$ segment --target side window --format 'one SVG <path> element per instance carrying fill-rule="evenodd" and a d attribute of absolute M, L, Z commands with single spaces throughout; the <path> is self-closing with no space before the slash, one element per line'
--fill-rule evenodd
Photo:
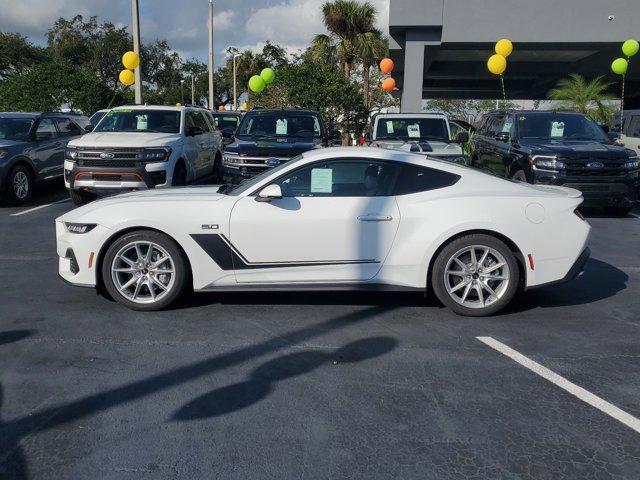
<path fill-rule="evenodd" d="M 205 118 L 205 113 L 201 112 L 196 112 L 196 114 L 198 125 L 202 128 L 204 132 L 210 132 L 212 129 L 209 124 L 208 119 Z"/>
<path fill-rule="evenodd" d="M 58 136 L 56 128 L 52 119 L 48 118 L 44 118 L 40 120 L 40 121 L 36 130 L 36 140 L 44 140 L 56 138 Z"/>
<path fill-rule="evenodd" d="M 207 119 L 210 126 L 210 130 L 213 131 L 219 130 L 218 129 L 218 125 L 213 116 L 210 112 L 206 112 L 205 115 Z"/>
<path fill-rule="evenodd" d="M 398 167 L 396 163 L 364 160 L 334 160 L 336 161 L 320 162 L 305 166 L 287 174 L 274 182 L 280 186 L 284 197 L 359 197 L 382 196 L 390 195 L 392 190 L 396 171 Z"/>
<path fill-rule="evenodd" d="M 489 135 L 494 136 L 503 131 L 503 127 L 505 123 L 505 118 L 504 116 L 500 116 L 498 117 L 494 117 L 494 118 L 491 124 Z"/>
<path fill-rule="evenodd" d="M 209 132 L 210 130 L 207 123 L 204 118 L 200 112 L 192 111 L 186 111 L 185 121 L 186 129 L 192 128 L 193 127 L 197 127 L 201 128 L 205 132 Z"/>
<path fill-rule="evenodd" d="M 629 121 L 629 125 L 627 129 L 627 136 L 636 138 L 640 138 L 640 115 L 633 115 L 630 119 Z"/>
<path fill-rule="evenodd" d="M 78 136 L 83 133 L 80 127 L 73 122 L 67 118 L 60 118 L 56 119 L 56 123 L 61 136 Z"/>
<path fill-rule="evenodd" d="M 405 164 L 400 167 L 398 176 L 393 191 L 393 195 L 403 195 L 437 189 L 447 187 L 456 183 L 460 178 L 460 176 L 447 172 L 427 167 L 424 167 L 411 164 Z"/>
<path fill-rule="evenodd" d="M 483 135 L 487 135 L 488 131 L 488 125 L 489 125 L 492 118 L 490 115 L 487 115 L 482 119 L 480 127 L 478 129 L 478 134 Z"/>

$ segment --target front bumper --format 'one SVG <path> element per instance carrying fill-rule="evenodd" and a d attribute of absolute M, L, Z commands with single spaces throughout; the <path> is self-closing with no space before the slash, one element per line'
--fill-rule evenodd
<path fill-rule="evenodd" d="M 58 274 L 65 282 L 77 286 L 92 287 L 96 286 L 96 266 L 98 261 L 99 247 L 113 232 L 108 228 L 98 225 L 89 232 L 81 234 L 71 233 L 67 231 L 62 221 L 57 220 L 55 224 L 56 230 L 56 248 L 59 259 Z"/>
<path fill-rule="evenodd" d="M 125 190 L 153 188 L 166 185 L 168 181 L 167 166 L 167 161 L 142 164 L 134 167 L 120 167 L 113 161 L 113 165 L 101 167 L 91 166 L 80 166 L 76 163 L 65 160 L 64 165 L 64 178 L 67 188 L 78 190 Z"/>
<path fill-rule="evenodd" d="M 546 172 L 534 171 L 534 183 L 540 184 L 564 186 L 578 190 L 583 193 L 584 201 L 583 205 L 588 206 L 611 206 L 628 207 L 632 206 L 638 198 L 639 181 L 637 172 L 624 175 L 610 176 L 589 176 L 585 175 L 577 176 L 564 176 Z"/>

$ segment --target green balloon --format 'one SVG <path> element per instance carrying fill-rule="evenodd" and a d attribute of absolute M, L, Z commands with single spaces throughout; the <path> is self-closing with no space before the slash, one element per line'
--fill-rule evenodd
<path fill-rule="evenodd" d="M 620 75 L 624 75 L 625 74 L 627 70 L 628 64 L 627 60 L 623 58 L 617 58 L 612 62 L 611 66 L 611 70 L 616 74 Z"/>
<path fill-rule="evenodd" d="M 261 71 L 260 76 L 268 86 L 270 84 L 275 80 L 275 73 L 273 69 L 269 68 L 265 68 Z"/>
<path fill-rule="evenodd" d="M 622 47 L 622 51 L 625 56 L 630 57 L 634 56 L 640 49 L 640 44 L 637 40 L 633 39 L 628 39 L 623 43 Z"/>
<path fill-rule="evenodd" d="M 249 89 L 254 92 L 256 93 L 260 93 L 261 92 L 265 89 L 266 85 L 265 81 L 262 77 L 258 75 L 253 75 L 249 80 Z"/>

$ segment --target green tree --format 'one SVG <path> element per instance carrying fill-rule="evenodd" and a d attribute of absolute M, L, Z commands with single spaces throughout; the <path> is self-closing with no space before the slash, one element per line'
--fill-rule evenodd
<path fill-rule="evenodd" d="M 365 105 L 370 108 L 370 75 L 371 67 L 380 59 L 387 55 L 388 51 L 388 40 L 384 38 L 381 32 L 375 28 L 359 35 L 356 39 L 355 45 L 357 56 L 362 63 L 362 70 L 363 88 Z"/>
<path fill-rule="evenodd" d="M 18 33 L 4 33 L 0 32 L 0 79 L 4 78 L 11 75 L 24 73 L 35 64 L 42 62 L 47 58 L 47 53 L 45 49 L 35 46 L 25 37 Z"/>
<path fill-rule="evenodd" d="M 114 96 L 113 92 L 97 78 L 94 73 L 86 69 L 77 67 L 68 62 L 58 61 L 50 61 L 37 65 L 23 75 L 13 75 L 0 83 L 0 110 L 47 111 L 58 110 L 63 104 L 67 104 L 71 109 L 78 110 L 88 114 L 105 107 Z M 125 93 L 121 92 L 116 92 L 116 104 L 123 102 Z"/>
<path fill-rule="evenodd" d="M 548 99 L 560 101 L 559 109 L 570 109 L 588 115 L 590 118 L 604 122 L 608 122 L 610 117 L 614 109 L 605 102 L 617 98 L 607 91 L 612 84 L 603 80 L 603 76 L 600 76 L 588 82 L 585 78 L 577 74 L 571 74 L 568 79 L 563 79 L 558 82 L 557 86 L 548 93 Z"/>

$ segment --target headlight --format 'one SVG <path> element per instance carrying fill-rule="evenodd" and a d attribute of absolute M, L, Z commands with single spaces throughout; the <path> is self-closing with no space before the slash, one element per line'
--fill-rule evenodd
<path fill-rule="evenodd" d="M 556 172 L 561 169 L 564 169 L 566 165 L 563 161 L 559 161 L 555 156 L 540 156 L 539 155 L 531 157 L 530 162 L 534 169 L 535 170 L 554 172 Z"/>
<path fill-rule="evenodd" d="M 162 161 L 167 160 L 170 156 L 172 151 L 171 148 L 165 147 L 160 148 L 147 148 L 142 150 L 139 155 L 139 160 L 149 162 L 156 161 Z"/>
<path fill-rule="evenodd" d="M 67 147 L 65 150 L 65 159 L 73 161 L 75 161 L 78 155 L 78 152 L 76 147 Z"/>
<path fill-rule="evenodd" d="M 66 230 L 70 233 L 79 234 L 83 234 L 88 232 L 95 228 L 97 224 L 92 224 L 72 223 L 64 222 Z"/>
<path fill-rule="evenodd" d="M 243 163 L 243 160 L 239 158 L 238 154 L 233 152 L 225 152 L 223 155 L 223 163 L 232 164 L 239 164 Z"/>
<path fill-rule="evenodd" d="M 638 156 L 633 156 L 635 157 L 629 157 L 628 161 L 625 162 L 622 166 L 623 169 L 632 170 L 636 170 L 639 168 L 640 164 Z"/>

